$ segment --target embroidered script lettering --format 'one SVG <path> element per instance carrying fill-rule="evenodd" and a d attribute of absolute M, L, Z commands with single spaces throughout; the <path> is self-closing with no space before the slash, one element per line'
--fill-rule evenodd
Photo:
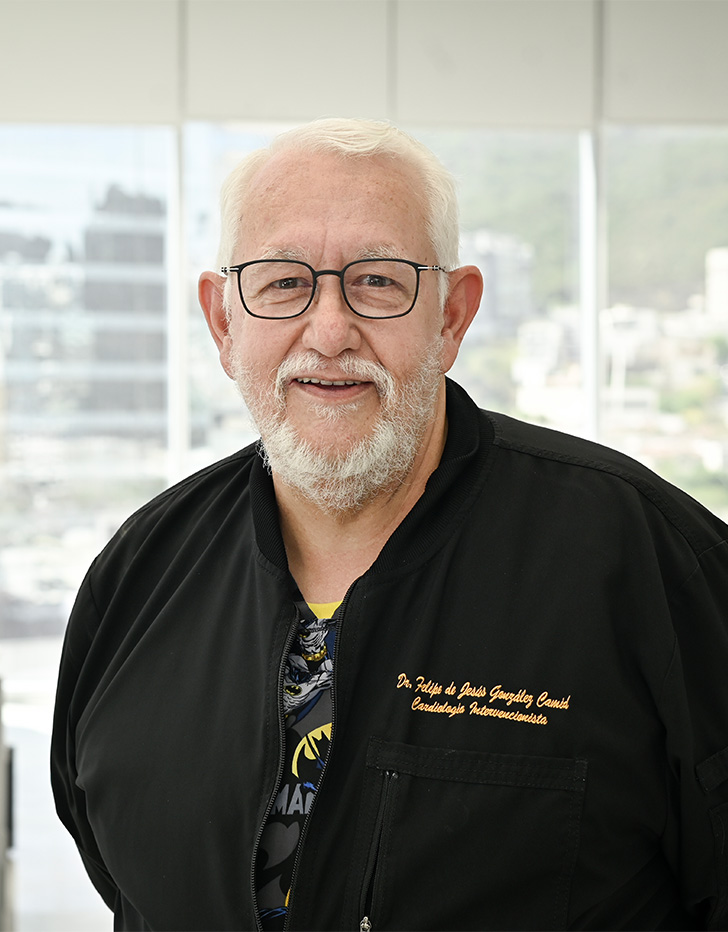
<path fill-rule="evenodd" d="M 513 703 L 520 703 L 524 704 L 526 708 L 530 708 L 533 702 L 533 695 L 528 694 L 524 688 L 516 693 L 505 691 L 501 685 L 496 685 L 490 691 L 490 701 L 501 700 L 505 701 L 509 706 Z"/>
<path fill-rule="evenodd" d="M 445 714 L 449 717 L 465 713 L 465 707 L 461 704 L 454 706 L 447 702 L 442 702 L 426 703 L 419 697 L 415 697 L 411 706 L 414 711 L 421 711 L 441 714 Z"/>
<path fill-rule="evenodd" d="M 542 725 L 548 724 L 548 719 L 545 715 L 530 713 L 528 714 L 514 710 L 509 710 L 487 705 L 480 705 L 476 702 L 472 702 L 470 706 L 470 715 L 476 715 L 492 717 L 533 724 Z"/>
<path fill-rule="evenodd" d="M 499 683 L 490 687 L 484 684 L 465 681 L 458 685 L 453 679 L 445 689 L 439 681 L 421 674 L 411 678 L 404 671 L 397 676 L 396 689 L 409 689 L 419 694 L 411 701 L 411 710 L 442 715 L 452 718 L 465 714 L 486 718 L 495 718 L 514 722 L 539 725 L 550 723 L 546 713 L 530 709 L 535 705 L 537 710 L 570 710 L 571 695 L 563 697 L 552 697 L 548 691 L 530 691 L 524 687 L 513 689 Z M 467 699 L 473 700 L 467 706 L 460 700 Z"/>
<path fill-rule="evenodd" d="M 431 680 L 427 680 L 422 676 L 417 676 L 416 681 L 417 684 L 416 689 L 417 692 L 421 692 L 431 696 L 435 696 L 441 694 L 444 688 L 438 683 Z"/>
<path fill-rule="evenodd" d="M 488 695 L 488 691 L 486 687 L 481 685 L 476 687 L 471 685 L 469 681 L 461 686 L 458 698 L 459 699 L 465 696 L 480 697 L 484 697 Z"/>
<path fill-rule="evenodd" d="M 554 699 L 550 698 L 548 692 L 543 692 L 538 698 L 536 705 L 540 707 L 546 706 L 550 708 L 559 709 L 569 709 L 570 696 L 560 699 Z"/>

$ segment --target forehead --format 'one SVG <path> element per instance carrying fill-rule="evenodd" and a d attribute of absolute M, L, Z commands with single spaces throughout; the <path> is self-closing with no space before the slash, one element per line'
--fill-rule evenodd
<path fill-rule="evenodd" d="M 254 177 L 241 205 L 241 224 L 236 261 L 243 261 L 278 252 L 295 252 L 315 263 L 321 261 L 324 255 L 344 262 L 379 245 L 418 261 L 430 261 L 429 244 L 419 179 L 412 168 L 395 159 L 381 156 L 345 157 L 329 153 L 306 153 L 287 151 L 274 155 Z"/>

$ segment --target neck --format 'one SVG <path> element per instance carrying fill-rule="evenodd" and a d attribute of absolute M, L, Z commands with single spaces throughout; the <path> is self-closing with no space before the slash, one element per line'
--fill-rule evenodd
<path fill-rule="evenodd" d="M 343 599 L 350 585 L 370 567 L 389 538 L 423 494 L 427 481 L 438 465 L 444 448 L 447 430 L 443 389 L 435 413 L 408 475 L 393 488 L 386 488 L 355 511 L 332 513 L 321 509 L 273 475 L 281 522 L 281 527 L 290 570 L 304 598 L 312 602 L 331 602 Z"/>

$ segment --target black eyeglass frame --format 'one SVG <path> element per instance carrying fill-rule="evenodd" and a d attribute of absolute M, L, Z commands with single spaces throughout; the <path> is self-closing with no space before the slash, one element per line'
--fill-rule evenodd
<path fill-rule="evenodd" d="M 360 318 L 375 320 L 395 319 L 405 316 L 413 310 L 419 294 L 421 272 L 429 270 L 447 272 L 447 268 L 437 265 L 430 266 L 410 260 L 387 257 L 373 257 L 369 259 L 355 260 L 347 264 L 340 270 L 326 269 L 316 270 L 309 264 L 301 260 L 269 259 L 260 259 L 221 268 L 221 273 L 226 275 L 233 272 L 237 273 L 238 290 L 242 304 L 247 313 L 255 318 L 267 320 L 285 320 L 297 318 L 306 312 L 314 300 L 318 279 L 325 275 L 333 275 L 339 278 L 342 296 L 350 310 Z M 349 301 L 344 284 L 344 275 L 352 266 L 372 262 L 398 262 L 412 267 L 417 273 L 416 287 L 411 305 L 406 311 L 392 315 L 367 315 L 355 309 Z M 274 317 L 258 314 L 250 310 L 246 303 L 242 288 L 241 273 L 248 266 L 266 263 L 278 263 L 287 261 L 300 265 L 308 269 L 312 275 L 313 285 L 309 299 L 303 309 L 295 314 Z"/>

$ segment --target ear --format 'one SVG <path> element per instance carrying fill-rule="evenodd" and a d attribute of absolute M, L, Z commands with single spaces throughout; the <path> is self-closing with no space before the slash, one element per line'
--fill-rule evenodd
<path fill-rule="evenodd" d="M 442 336 L 444 340 L 443 355 L 443 374 L 449 370 L 455 361 L 462 341 L 479 307 L 483 289 L 483 281 L 481 271 L 475 266 L 462 266 L 450 272 L 450 289 L 444 309 Z"/>
<path fill-rule="evenodd" d="M 226 279 L 219 274 L 209 271 L 204 271 L 200 277 L 198 287 L 199 300 L 210 332 L 219 352 L 221 365 L 229 377 L 233 378 L 229 362 L 229 358 L 232 341 L 229 331 L 229 323 L 223 300 L 224 290 Z"/>

